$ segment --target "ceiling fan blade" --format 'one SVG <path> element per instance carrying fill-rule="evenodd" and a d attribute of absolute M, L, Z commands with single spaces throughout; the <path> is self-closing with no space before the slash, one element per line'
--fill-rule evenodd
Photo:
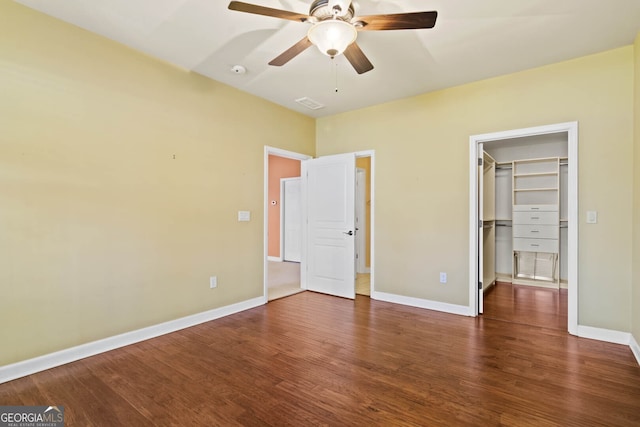
<path fill-rule="evenodd" d="M 308 15 L 300 14 L 293 12 L 256 5 L 237 1 L 231 1 L 228 7 L 231 10 L 267 16 L 299 22 L 307 22 L 310 18 Z"/>
<path fill-rule="evenodd" d="M 362 74 L 371 70 L 374 68 L 372 64 L 362 51 L 355 41 L 354 43 L 350 44 L 344 52 L 344 55 L 354 68 L 358 74 Z"/>
<path fill-rule="evenodd" d="M 268 65 L 277 66 L 281 66 L 285 64 L 311 46 L 312 44 L 308 37 L 304 37 L 304 38 L 285 51 L 277 57 L 272 60 Z"/>
<path fill-rule="evenodd" d="M 354 18 L 352 22 L 356 23 L 360 22 L 364 26 L 358 30 L 362 31 L 399 30 L 408 29 L 426 29 L 435 27 L 437 16 L 437 11 L 428 11 L 426 12 L 420 12 L 393 14 L 388 14 L 364 16 Z"/>

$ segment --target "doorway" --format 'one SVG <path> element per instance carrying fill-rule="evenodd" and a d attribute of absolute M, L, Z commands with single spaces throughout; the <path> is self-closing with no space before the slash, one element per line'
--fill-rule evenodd
<path fill-rule="evenodd" d="M 301 165 L 302 161 L 312 157 L 271 147 L 265 147 L 265 175 L 264 206 L 265 211 L 264 220 L 265 240 L 264 294 L 267 301 L 285 297 L 302 291 L 299 250 L 296 246 L 296 237 L 301 240 L 301 236 L 295 236 L 296 226 L 300 221 L 291 220 L 287 222 L 284 215 L 294 216 L 302 214 L 296 208 L 295 194 L 299 194 L 299 185 Z M 289 200 L 287 204 L 287 193 Z"/>
<path fill-rule="evenodd" d="M 308 162 L 313 157 L 302 154 L 266 146 L 264 153 L 264 258 L 264 294 L 265 302 L 281 296 L 270 291 L 270 284 L 278 284 L 278 268 L 291 264 L 286 262 L 283 255 L 277 256 L 275 251 L 270 252 L 271 236 L 276 233 L 269 230 L 269 222 L 274 220 L 272 212 L 280 208 L 280 200 L 275 200 L 269 194 L 269 156 L 281 157 L 287 159 L 293 159 L 299 162 L 304 176 L 301 180 L 303 219 L 308 215 L 309 195 L 310 184 L 306 183 L 310 178 L 306 175 L 312 163 L 317 165 L 316 160 L 334 158 L 339 156 L 328 156 Z M 364 194 L 365 202 L 365 214 L 363 218 L 364 252 L 358 252 L 365 257 L 364 270 L 361 274 L 367 277 L 358 282 L 366 287 L 366 291 L 357 293 L 367 295 L 374 292 L 374 268 L 373 264 L 374 254 L 374 184 L 374 150 L 368 150 L 349 154 L 357 163 L 357 167 L 366 169 L 365 190 Z M 314 266 L 321 260 L 306 255 L 313 252 L 308 245 L 312 240 L 306 241 L 310 229 L 307 224 L 303 229 L 303 241 L 300 264 L 296 263 L 299 270 L 286 273 L 300 280 L 290 294 L 308 289 L 315 290 L 315 281 L 309 282 L 310 273 L 317 270 Z M 353 258 L 351 263 L 353 272 L 351 276 L 353 294 L 350 298 L 355 297 L 356 275 L 356 254 L 355 249 L 352 254 Z M 355 184 L 356 165 L 352 163 L 353 183 Z M 322 211 L 326 211 L 326 207 L 334 204 L 321 203 Z M 340 234 L 349 235 L 353 234 L 341 230 Z M 355 223 L 352 229 L 355 233 L 362 230 L 355 230 Z M 355 189 L 353 189 L 352 196 L 355 200 Z M 314 223 L 309 218 L 305 223 Z M 327 269 L 323 267 L 322 272 L 326 273 Z M 352 268 L 345 266 L 345 271 Z M 326 179 L 319 180 L 326 183 Z"/>
<path fill-rule="evenodd" d="M 576 335 L 578 322 L 577 316 L 578 310 L 577 288 L 578 284 L 577 247 L 578 212 L 577 203 L 577 172 L 578 168 L 577 143 L 577 121 L 559 124 L 487 134 L 470 136 L 470 255 L 469 259 L 470 275 L 469 289 L 470 293 L 470 312 L 476 315 L 482 313 L 482 305 L 486 289 L 486 280 L 483 276 L 483 267 L 486 263 L 482 249 L 487 226 L 478 207 L 482 207 L 482 178 L 478 173 L 479 159 L 484 158 L 485 146 L 502 151 L 501 155 L 524 144 L 528 141 L 546 141 L 548 136 L 559 135 L 566 138 L 566 203 L 560 207 L 563 213 L 566 250 L 566 255 L 562 258 L 564 275 L 566 279 L 566 320 L 563 320 L 569 333 Z M 498 218 L 500 213 L 495 211 L 495 217 L 489 219 L 489 225 L 497 232 L 502 219 L 505 226 L 510 218 Z M 513 273 L 518 258 L 510 255 L 508 270 Z M 533 151 L 540 150 L 541 146 L 533 147 Z M 546 174 L 534 173 L 537 178 Z M 523 289 L 524 293 L 533 291 L 530 289 Z M 497 270 L 502 268 L 496 262 Z M 538 297 L 548 299 L 549 295 Z M 514 197 L 519 195 L 514 191 Z M 561 295 L 557 295 L 559 302 Z M 510 201 L 509 205 L 516 202 Z"/>

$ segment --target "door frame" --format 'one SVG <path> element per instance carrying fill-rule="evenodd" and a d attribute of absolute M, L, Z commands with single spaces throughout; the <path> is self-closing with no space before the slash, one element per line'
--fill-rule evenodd
<path fill-rule="evenodd" d="M 476 135 L 470 136 L 469 143 L 470 196 L 469 205 L 469 312 L 474 316 L 478 316 L 478 276 L 479 272 L 478 263 L 479 255 L 478 248 L 479 230 L 478 223 L 479 219 L 478 206 L 478 172 L 479 145 L 486 142 L 532 136 L 566 132 L 568 137 L 568 252 L 568 323 L 567 327 L 569 334 L 578 335 L 578 231 L 579 224 L 578 217 L 578 122 L 574 121 L 549 125 Z"/>
<path fill-rule="evenodd" d="M 269 238 L 268 233 L 269 225 L 268 221 L 269 199 L 269 157 L 270 155 L 303 161 L 313 158 L 313 156 L 308 155 L 268 146 L 264 146 L 263 202 L 263 297 L 264 303 L 268 303 L 268 246 Z M 301 261 L 301 270 L 303 264 L 304 260 Z M 301 287 L 303 286 L 301 277 Z M 280 239 L 280 236 L 275 237 Z"/>

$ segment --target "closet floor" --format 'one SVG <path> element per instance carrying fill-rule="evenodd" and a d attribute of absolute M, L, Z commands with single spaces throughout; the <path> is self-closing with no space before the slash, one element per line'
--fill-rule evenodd
<path fill-rule="evenodd" d="M 498 320 L 528 325 L 537 326 L 567 331 L 567 289 L 558 289 L 560 290 L 521 285 L 515 285 L 505 282 L 497 282 L 484 296 L 484 310 L 483 317 Z"/>

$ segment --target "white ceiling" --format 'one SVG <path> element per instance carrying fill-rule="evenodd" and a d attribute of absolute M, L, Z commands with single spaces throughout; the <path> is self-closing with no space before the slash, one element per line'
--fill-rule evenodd
<path fill-rule="evenodd" d="M 305 36 L 309 24 L 227 10 L 227 0 L 14 0 L 20 3 L 161 59 L 313 117 L 321 117 L 508 73 L 539 66 L 631 44 L 640 29 L 640 0 L 354 0 L 356 15 L 366 15 L 436 10 L 439 14 L 435 29 L 369 32 L 359 32 L 358 44 L 374 65 L 374 70 L 359 76 L 342 55 L 333 60 L 311 47 L 282 67 L 268 66 L 268 62 Z M 307 14 L 311 0 L 245 0 L 249 3 Z M 324 105 L 323 109 L 311 110 L 295 102 L 300 97 L 308 97 Z M 244 75 L 231 72 L 233 65 L 243 65 L 248 70 Z"/>

